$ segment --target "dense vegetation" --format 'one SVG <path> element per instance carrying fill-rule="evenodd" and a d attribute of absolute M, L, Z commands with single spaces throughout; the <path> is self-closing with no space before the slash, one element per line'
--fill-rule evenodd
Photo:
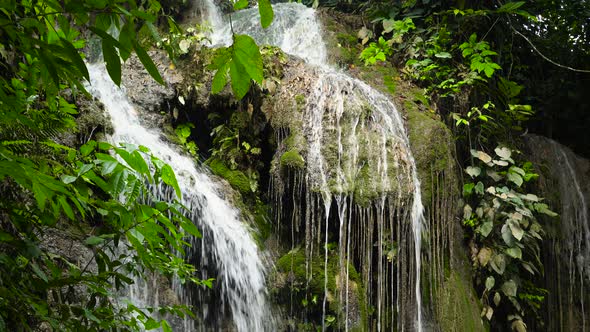
<path fill-rule="evenodd" d="M 42 327 L 57 330 L 94 330 L 171 328 L 165 321 L 154 320 L 149 313 L 155 310 L 181 315 L 190 314 L 186 307 L 139 308 L 130 303 L 118 303 L 116 293 L 131 283 L 131 277 L 154 271 L 170 276 L 175 275 L 184 282 L 208 284 L 194 277 L 194 267 L 184 263 L 183 256 L 186 235 L 199 236 L 199 231 L 182 213 L 184 208 L 177 201 L 167 202 L 155 201 L 150 195 L 149 187 L 162 183 L 170 186 L 181 196 L 173 170 L 141 146 L 117 145 L 85 140 L 63 145 L 69 133 L 76 132 L 77 105 L 88 97 L 83 84 L 89 77 L 82 52 L 91 38 L 100 40 L 108 71 L 114 82 L 121 84 L 121 57 L 124 61 L 134 52 L 156 81 L 163 82 L 152 61 L 140 43 L 139 35 L 144 31 L 155 31 L 156 18 L 165 18 L 161 4 L 154 0 L 147 3 L 103 1 L 2 1 L 0 19 L 0 105 L 2 117 L 0 121 L 0 175 L 2 198 L 0 202 L 0 331 L 30 330 Z M 65 241 L 83 252 L 73 253 L 55 251 L 46 241 Z M 107 32 L 113 25 L 120 29 L 118 40 Z M 79 137 L 90 137 L 92 132 L 82 132 Z M 168 17 L 170 27 L 175 28 L 174 19 Z"/>
<path fill-rule="evenodd" d="M 352 10 L 365 10 L 373 25 L 358 31 L 365 47 L 360 56 L 367 66 L 390 61 L 402 70 L 402 75 L 423 87 L 440 114 L 455 131 L 460 160 L 470 178 L 465 180 L 463 194 L 465 201 L 463 218 L 472 255 L 476 287 L 480 292 L 483 305 L 482 317 L 486 317 L 493 329 L 526 330 L 528 324 L 532 329 L 544 328 L 539 312 L 548 291 L 542 287 L 541 245 L 544 234 L 542 222 L 536 222 L 539 214 L 556 216 L 540 198 L 527 192 L 534 189 L 534 180 L 538 177 L 532 164 L 523 160 L 517 149 L 521 145 L 520 136 L 530 130 L 557 138 L 569 143 L 581 153 L 587 153 L 584 134 L 571 130 L 572 119 L 583 126 L 587 125 L 588 103 L 579 100 L 588 89 L 589 67 L 590 8 L 588 2 L 550 1 L 513 2 L 463 1 L 402 1 L 397 3 L 373 2 L 362 4 Z M 562 126 L 559 120 L 567 120 L 567 125 Z"/>
<path fill-rule="evenodd" d="M 140 308 L 115 301 L 116 293 L 133 282 L 130 277 L 153 271 L 207 287 L 211 282 L 195 279 L 195 268 L 182 260 L 187 236 L 199 236 L 199 231 L 182 214 L 184 207 L 178 202 L 161 202 L 150 196 L 150 186 L 165 184 L 181 195 L 173 170 L 142 146 L 116 145 L 84 139 L 66 145 L 64 136 L 77 131 L 78 106 L 89 97 L 83 85 L 89 77 L 84 52 L 89 53 L 91 41 L 99 42 L 108 72 L 115 83 L 121 84 L 121 63 L 134 53 L 157 82 L 164 82 L 145 49 L 157 44 L 174 59 L 186 53 L 187 40 L 199 42 L 199 36 L 178 26 L 174 20 L 186 5 L 180 1 L 106 1 L 0 0 L 0 194 L 0 331 L 28 330 L 47 325 L 55 330 L 171 329 L 167 322 L 152 319 L 151 312 L 191 315 L 187 307 Z M 590 4 L 586 1 L 444 1 L 422 0 L 390 1 L 318 1 L 309 3 L 359 15 L 368 23 L 358 32 L 359 58 L 365 66 L 392 65 L 400 69 L 402 77 L 425 89 L 430 103 L 456 135 L 459 161 L 465 170 L 463 224 L 474 255 L 475 287 L 480 292 L 484 315 L 494 330 L 511 329 L 522 331 L 528 326 L 543 327 L 538 313 L 547 291 L 538 285 L 543 271 L 539 250 L 544 231 L 540 215 L 556 215 L 532 192 L 537 170 L 519 154 L 520 136 L 528 130 L 558 138 L 588 157 L 590 146 L 585 130 L 590 124 L 590 103 L 584 99 L 590 84 Z M 243 193 L 256 210 L 265 209 L 259 197 L 260 143 L 254 135 L 240 140 L 240 113 L 230 116 L 233 122 L 216 124 L 208 165 Z M 217 49 L 207 68 L 215 72 L 211 92 L 220 93 L 229 81 L 234 95 L 239 100 L 265 81 L 265 56 L 278 56 L 273 48 L 260 49 L 250 36 L 235 34 L 232 46 Z M 90 256 L 82 267 L 41 243 L 56 233 L 63 234 L 86 247 Z M 191 139 L 191 124 L 176 127 L 180 142 L 193 156 L 199 153 Z M 262 27 L 267 27 L 274 18 L 269 0 L 259 1 Z M 248 0 L 233 2 L 234 11 L 248 7 Z M 89 298 L 76 298 L 74 288 L 83 287 Z M 112 32 L 113 27 L 120 31 L 116 38 Z M 80 133 L 81 138 L 93 133 Z"/>

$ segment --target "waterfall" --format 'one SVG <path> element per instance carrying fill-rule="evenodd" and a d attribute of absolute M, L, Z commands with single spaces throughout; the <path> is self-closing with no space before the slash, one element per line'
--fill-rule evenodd
<path fill-rule="evenodd" d="M 196 266 L 202 279 L 215 278 L 213 289 L 218 293 L 211 295 L 204 289 L 190 289 L 175 280 L 173 286 L 183 304 L 194 305 L 197 316 L 202 322 L 186 319 L 175 329 L 182 331 L 210 330 L 233 327 L 238 331 L 274 331 L 274 324 L 267 298 L 265 279 L 265 268 L 255 243 L 250 235 L 248 227 L 240 221 L 240 212 L 224 198 L 220 187 L 212 179 L 207 171 L 196 166 L 194 160 L 181 154 L 170 145 L 160 139 L 161 133 L 156 130 L 148 130 L 141 124 L 138 113 L 128 99 L 124 91 L 112 82 L 103 65 L 88 64 L 90 79 L 89 92 L 101 101 L 112 118 L 114 133 L 110 141 L 129 143 L 148 147 L 154 155 L 170 165 L 175 171 L 183 197 L 182 202 L 190 211 L 187 216 L 197 225 L 202 234 L 202 239 L 190 238 L 191 247 L 187 252 L 187 259 Z M 131 294 L 138 303 L 157 305 L 158 296 L 150 296 L 144 293 L 158 292 L 158 282 L 136 280 L 137 285 L 144 286 L 136 289 Z M 154 192 L 161 200 L 172 199 L 173 193 L 160 187 L 154 188 Z"/>
<path fill-rule="evenodd" d="M 356 262 L 362 269 L 363 280 L 369 281 L 365 292 L 370 304 L 376 308 L 377 330 L 393 329 L 396 321 L 399 330 L 412 329 L 422 331 L 420 280 L 420 256 L 423 209 L 417 172 L 402 119 L 394 104 L 385 96 L 368 85 L 333 68 L 326 61 L 326 48 L 315 10 L 296 3 L 281 3 L 273 5 L 275 21 L 266 29 L 261 28 L 257 8 L 246 9 L 231 14 L 231 29 L 228 18 L 222 31 L 213 33 L 212 45 L 230 45 L 232 32 L 251 35 L 259 44 L 268 44 L 281 47 L 284 52 L 300 58 L 310 65 L 318 79 L 306 83 L 312 86 L 299 113 L 287 115 L 298 124 L 274 126 L 280 152 L 286 152 L 287 141 L 300 140 L 305 147 L 301 150 L 306 164 L 306 171 L 290 173 L 290 180 L 275 175 L 272 180 L 273 204 L 278 222 L 291 220 L 294 234 L 305 228 L 306 270 L 310 276 L 308 263 L 314 254 L 323 252 L 325 274 L 323 308 L 324 323 L 328 293 L 328 242 L 333 218 L 337 226 L 340 269 L 339 280 L 346 278 L 345 287 L 340 286 L 339 297 L 344 304 L 345 330 L 349 329 L 348 307 L 349 263 Z M 399 257 L 394 263 L 388 258 L 394 247 L 394 238 L 397 242 Z M 210 15 L 209 20 L 219 22 L 218 16 Z M 338 213 L 329 213 L 334 204 Z M 287 93 L 285 97 L 292 100 L 294 96 Z M 292 194 L 288 195 L 286 189 L 292 189 Z"/>
<path fill-rule="evenodd" d="M 548 309 L 549 327 L 553 330 L 570 330 L 589 331 L 588 315 L 586 306 L 590 301 L 587 290 L 590 283 L 590 227 L 588 217 L 587 194 L 589 189 L 588 184 L 588 162 L 578 157 L 568 148 L 552 140 L 534 135 L 529 135 L 527 142 L 536 157 L 541 160 L 536 163 L 547 166 L 549 171 L 546 187 L 547 194 L 560 212 L 559 225 L 554 227 L 549 226 L 551 230 L 547 236 L 545 253 L 547 256 L 544 263 L 546 272 L 547 287 L 549 291 Z M 576 317 L 576 310 L 580 311 L 582 317 Z"/>

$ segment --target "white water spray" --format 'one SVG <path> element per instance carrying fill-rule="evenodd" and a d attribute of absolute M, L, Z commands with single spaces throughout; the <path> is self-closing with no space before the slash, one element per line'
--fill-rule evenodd
<path fill-rule="evenodd" d="M 386 97 L 364 83 L 332 68 L 327 62 L 327 51 L 322 35 L 321 26 L 316 16 L 315 10 L 296 3 L 281 3 L 273 5 L 275 19 L 268 29 L 261 28 L 257 7 L 239 11 L 231 16 L 232 28 L 226 20 L 223 31 L 213 33 L 212 45 L 230 45 L 232 40 L 231 33 L 247 34 L 253 37 L 258 44 L 267 44 L 281 47 L 284 52 L 301 58 L 306 62 L 315 66 L 319 72 L 319 78 L 314 87 L 312 95 L 306 96 L 307 104 L 303 121 L 308 145 L 305 180 L 309 186 L 319 193 L 324 201 L 325 219 L 325 232 L 324 241 L 327 242 L 329 211 L 335 192 L 353 193 L 355 178 L 361 170 L 358 161 L 360 152 L 369 152 L 369 159 L 377 163 L 379 180 L 374 182 L 374 190 L 387 196 L 387 190 L 397 181 L 412 184 L 408 190 L 413 196 L 411 203 L 410 219 L 414 245 L 415 271 L 415 292 L 416 314 L 413 326 L 417 331 L 422 331 L 420 280 L 420 255 L 423 214 L 419 181 L 414 160 L 409 147 L 409 143 L 402 120 L 394 104 Z M 351 95 L 356 95 L 357 100 L 362 100 L 370 105 L 374 113 L 371 118 L 374 122 L 366 125 L 372 128 L 367 129 L 381 134 L 373 142 L 361 141 L 355 130 L 347 133 L 342 133 L 340 121 L 350 116 L 349 110 L 345 104 L 351 102 Z M 337 165 L 328 164 L 323 149 L 326 145 L 327 133 L 333 127 L 338 128 L 337 141 L 338 139 Z M 341 256 L 348 256 L 350 239 L 342 240 L 347 232 L 341 231 Z M 390 173 L 401 164 L 405 169 L 400 172 L 407 174 L 404 179 L 390 178 Z M 211 14 L 208 18 L 215 27 L 221 24 L 220 17 Z M 378 292 L 379 314 L 388 310 L 381 307 L 382 299 L 388 295 Z M 364 126 L 358 116 L 350 124 L 353 128 Z M 340 213 L 341 230 L 345 229 L 344 213 Z M 323 304 L 324 317 L 326 312 L 326 289 Z M 325 274 L 327 279 L 327 249 L 323 249 L 326 256 Z M 381 211 L 384 212 L 385 196 L 378 199 L 383 201 Z M 375 144 L 374 148 L 367 149 L 363 144 Z M 327 117 L 330 128 L 323 128 Z M 399 159 L 391 160 L 391 155 L 397 155 Z M 343 144 L 347 145 L 347 151 L 343 150 Z M 398 288 L 398 296 L 404 290 Z M 351 221 L 346 221 L 349 230 Z M 380 268 L 379 275 L 385 275 Z M 348 330 L 348 320 L 344 326 Z M 204 0 L 210 4 L 212 0 Z M 336 166 L 335 170 L 329 168 Z"/>
<path fill-rule="evenodd" d="M 170 165 L 175 171 L 183 197 L 182 203 L 190 209 L 189 217 L 197 224 L 203 235 L 202 241 L 194 238 L 190 240 L 192 247 L 187 253 L 187 259 L 199 260 L 201 273 L 206 273 L 207 268 L 215 270 L 216 275 L 201 275 L 202 278 L 215 278 L 214 287 L 221 287 L 220 307 L 208 307 L 207 303 L 197 303 L 204 306 L 195 308 L 205 316 L 201 318 L 208 321 L 212 317 L 222 320 L 230 315 L 233 322 L 220 322 L 226 326 L 233 326 L 238 331 L 274 331 L 274 322 L 267 300 L 265 280 L 265 269 L 249 230 L 240 220 L 240 213 L 224 199 L 219 186 L 212 181 L 207 171 L 197 168 L 193 159 L 184 156 L 167 143 L 163 142 L 158 131 L 145 129 L 140 123 L 138 114 L 122 90 L 113 83 L 102 65 L 92 64 L 88 66 L 91 80 L 88 88 L 89 92 L 103 103 L 112 120 L 114 131 L 111 141 L 128 143 L 147 146 L 154 155 Z M 183 303 L 189 305 L 196 305 L 192 292 L 186 291 L 182 285 L 174 281 L 174 287 Z M 183 323 L 182 330 L 186 332 L 212 329 L 205 324 L 212 322 L 198 323 L 187 319 Z M 142 292 L 154 292 L 158 289 L 151 284 L 138 282 L 146 287 L 132 294 L 137 302 L 145 302 L 148 297 Z M 160 188 L 154 188 L 155 193 L 162 199 L 170 198 L 171 193 Z M 224 306 L 230 307 L 231 314 L 224 313 Z"/>

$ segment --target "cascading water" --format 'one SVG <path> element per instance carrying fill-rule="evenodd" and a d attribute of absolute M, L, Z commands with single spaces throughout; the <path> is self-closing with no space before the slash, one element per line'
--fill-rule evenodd
<path fill-rule="evenodd" d="M 209 295 L 205 289 L 190 290 L 174 280 L 173 285 L 182 304 L 195 305 L 199 321 L 185 319 L 182 326 L 176 328 L 182 331 L 190 331 L 233 328 L 239 331 L 274 331 L 274 322 L 267 299 L 265 280 L 265 269 L 257 248 L 247 228 L 240 220 L 240 213 L 224 199 L 219 186 L 214 183 L 206 171 L 196 167 L 193 160 L 179 153 L 171 146 L 160 139 L 160 132 L 153 130 L 149 130 L 140 124 L 139 115 L 127 98 L 124 91 L 112 83 L 103 65 L 91 64 L 88 67 L 91 79 L 88 89 L 90 93 L 101 101 L 112 118 L 114 133 L 110 140 L 146 146 L 159 158 L 168 164 L 175 170 L 183 198 L 182 202 L 190 211 L 188 217 L 201 229 L 202 239 L 190 238 L 191 247 L 187 252 L 187 259 L 198 267 L 202 279 L 215 278 L 214 287 L 219 294 Z M 138 303 L 157 305 L 158 296 L 151 296 L 145 293 L 158 292 L 157 282 L 136 280 L 137 284 L 144 286 L 130 293 Z M 171 199 L 173 194 L 170 190 L 154 187 L 154 193 L 162 200 Z"/>
<path fill-rule="evenodd" d="M 345 286 L 339 286 L 340 303 L 344 303 L 345 330 L 349 330 L 349 264 L 354 262 L 362 268 L 363 279 L 368 282 L 365 292 L 370 305 L 376 308 L 376 330 L 393 329 L 396 321 L 399 330 L 409 329 L 422 330 L 420 283 L 420 254 L 423 213 L 419 183 L 415 166 L 402 120 L 394 104 L 386 97 L 364 83 L 330 67 L 326 60 L 326 47 L 322 38 L 321 27 L 313 9 L 294 3 L 274 4 L 274 21 L 268 29 L 261 29 L 257 7 L 240 11 L 231 15 L 231 28 L 227 22 L 223 31 L 214 33 L 212 45 L 230 45 L 231 32 L 249 34 L 260 44 L 268 44 L 281 47 L 286 53 L 299 57 L 312 66 L 316 80 L 309 80 L 310 93 L 304 96 L 304 105 L 298 105 L 302 112 L 286 115 L 292 123 L 274 125 L 279 146 L 278 157 L 289 149 L 292 142 L 297 141 L 306 147 L 299 149 L 307 165 L 304 173 L 298 172 L 286 180 L 279 175 L 273 177 L 273 202 L 278 220 L 291 220 L 296 234 L 302 225 L 305 229 L 306 272 L 311 277 L 309 262 L 323 244 L 325 274 L 322 324 L 325 320 L 328 291 L 328 242 L 332 219 L 336 218 L 339 248 L 340 280 L 346 279 Z M 393 262 L 388 257 L 396 238 L 400 258 Z M 211 25 L 219 25 L 218 17 L 213 15 L 208 18 L 217 22 Z M 286 100 L 292 100 L 293 96 L 285 93 Z M 411 286 L 415 294 L 406 291 Z M 329 213 L 333 207 L 338 213 Z M 286 193 L 288 189 L 294 192 L 290 195 Z M 374 247 L 378 248 L 375 256 Z"/>
<path fill-rule="evenodd" d="M 590 323 L 586 306 L 590 301 L 588 290 L 590 283 L 590 228 L 588 214 L 587 196 L 589 188 L 587 176 L 588 166 L 568 148 L 552 140 L 539 136 L 529 135 L 527 141 L 534 155 L 541 159 L 537 163 L 541 165 L 545 164 L 550 171 L 550 177 L 555 182 L 545 185 L 549 188 L 549 193 L 557 191 L 559 200 L 553 202 L 559 209 L 560 214 L 558 230 L 552 231 L 547 237 L 544 263 L 546 272 L 547 287 L 549 291 L 548 308 L 548 329 L 555 331 L 562 331 L 571 330 L 588 331 Z M 580 310 L 581 316 L 577 317 L 576 310 Z"/>

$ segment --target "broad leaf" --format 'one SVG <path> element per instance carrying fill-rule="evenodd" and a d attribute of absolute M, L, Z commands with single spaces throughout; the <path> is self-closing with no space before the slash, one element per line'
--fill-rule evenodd
<path fill-rule="evenodd" d="M 137 41 L 133 41 L 133 46 L 136 53 L 139 59 L 145 68 L 152 77 L 160 84 L 165 85 L 165 83 L 160 74 L 157 68 L 145 50 L 141 47 Z"/>
<path fill-rule="evenodd" d="M 483 151 L 471 150 L 471 154 L 475 157 L 479 159 L 485 163 L 490 163 L 492 160 L 491 156 L 484 152 Z"/>
<path fill-rule="evenodd" d="M 85 241 L 86 244 L 92 246 L 99 244 L 105 241 L 104 240 L 104 239 L 100 237 L 94 236 L 89 236 Z"/>
<path fill-rule="evenodd" d="M 495 278 L 492 276 L 488 276 L 485 282 L 485 284 L 486 290 L 490 290 L 494 287 L 495 283 Z"/>
<path fill-rule="evenodd" d="M 507 175 L 507 179 L 515 184 L 519 187 L 523 184 L 523 179 L 519 174 L 511 172 L 508 172 Z"/>
<path fill-rule="evenodd" d="M 241 65 L 252 79 L 262 85 L 263 77 L 263 64 L 261 55 L 257 45 L 252 37 L 245 35 L 235 35 L 233 47 L 233 60 Z"/>
<path fill-rule="evenodd" d="M 513 236 L 519 241 L 521 240 L 524 234 L 524 230 L 523 230 L 518 222 L 513 220 L 509 220 L 508 222 L 508 226 L 509 226 Z"/>
<path fill-rule="evenodd" d="M 102 50 L 104 59 L 106 63 L 106 68 L 109 75 L 115 84 L 119 86 L 121 82 L 121 61 L 119 56 L 111 40 L 109 39 L 102 39 Z"/>
<path fill-rule="evenodd" d="M 228 68 L 227 64 L 220 67 L 215 74 L 212 81 L 211 93 L 216 94 L 222 91 L 225 86 L 227 82 L 227 72 Z"/>
<path fill-rule="evenodd" d="M 522 259 L 522 252 L 520 248 L 516 247 L 511 247 L 513 248 L 508 248 L 505 250 L 506 254 L 513 258 L 520 259 Z"/>
<path fill-rule="evenodd" d="M 250 88 L 250 77 L 243 66 L 238 62 L 234 60 L 230 62 L 229 69 L 231 80 L 231 84 L 233 93 L 235 94 L 236 98 L 241 99 L 246 95 Z"/>
<path fill-rule="evenodd" d="M 175 191 L 178 198 L 180 199 L 182 194 L 180 189 L 175 175 L 174 172 L 171 167 L 167 164 L 166 164 L 162 167 L 161 172 L 161 176 L 163 181 L 167 184 L 174 188 Z"/>
<path fill-rule="evenodd" d="M 473 178 L 477 177 L 478 176 L 481 174 L 481 168 L 477 167 L 469 166 L 466 169 L 466 173 L 472 177 Z"/>
<path fill-rule="evenodd" d="M 260 15 L 261 23 L 261 24 L 263 28 L 267 28 L 272 23 L 274 16 L 274 14 L 272 6 L 270 2 L 270 0 L 259 0 L 258 3 L 258 7 Z"/>
<path fill-rule="evenodd" d="M 499 274 L 501 275 L 503 274 L 505 270 L 506 264 L 505 258 L 503 254 L 498 254 L 494 256 L 494 257 L 490 262 L 491 267 Z"/>
<path fill-rule="evenodd" d="M 515 281 L 511 280 L 509 280 L 504 283 L 501 288 L 505 295 L 512 297 L 515 297 L 517 293 L 517 286 Z"/>

